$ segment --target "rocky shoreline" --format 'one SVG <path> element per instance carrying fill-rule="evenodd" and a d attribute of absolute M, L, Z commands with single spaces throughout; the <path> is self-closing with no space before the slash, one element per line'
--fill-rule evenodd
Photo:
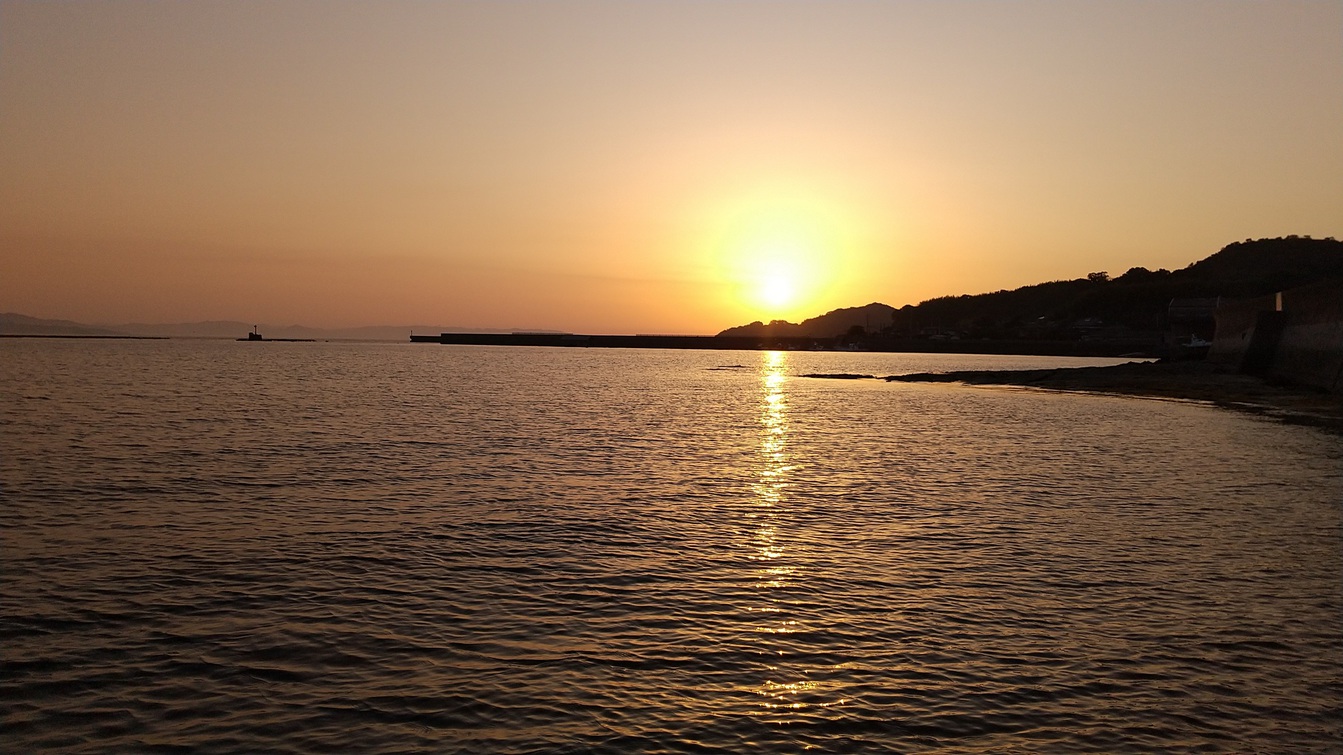
<path fill-rule="evenodd" d="M 1204 401 L 1226 408 L 1272 417 L 1286 423 L 1312 426 L 1343 436 L 1343 397 L 1306 386 L 1285 384 L 1235 372 L 1219 365 L 1201 361 L 1182 362 L 1136 362 L 1112 366 L 1010 371 L 967 371 L 894 375 L 878 379 L 903 382 L 957 382 L 970 385 L 1016 386 L 1050 390 L 1100 393 L 1180 400 Z M 803 377 L 839 379 L 877 378 L 867 375 L 837 374 L 811 374 Z"/>

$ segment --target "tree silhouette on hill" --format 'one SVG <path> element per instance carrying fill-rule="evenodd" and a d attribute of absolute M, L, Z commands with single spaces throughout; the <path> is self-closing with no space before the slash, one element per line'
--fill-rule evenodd
<path fill-rule="evenodd" d="M 927 329 L 949 329 L 980 337 L 1022 337 L 1084 321 L 1142 331 L 1158 329 L 1172 298 L 1245 298 L 1264 295 L 1326 279 L 1343 277 L 1343 243 L 1334 239 L 1313 239 L 1305 235 L 1234 242 L 1209 257 L 1174 272 L 1134 267 L 1114 279 L 1106 272 L 1093 272 L 1085 278 L 1050 282 L 984 294 L 941 297 L 896 310 L 891 332 L 897 335 L 915 335 Z"/>

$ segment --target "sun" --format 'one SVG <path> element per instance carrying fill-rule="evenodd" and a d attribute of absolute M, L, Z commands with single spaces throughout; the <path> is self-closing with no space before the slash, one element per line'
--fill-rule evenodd
<path fill-rule="evenodd" d="M 770 184 L 729 197 L 717 196 L 704 227 L 713 278 L 724 284 L 725 304 L 748 318 L 766 321 L 778 319 L 797 321 L 819 314 L 819 309 L 843 294 L 860 274 L 854 262 L 855 234 L 858 228 L 842 204 L 834 198 L 796 185 Z"/>
<path fill-rule="evenodd" d="M 824 242 L 795 223 L 776 222 L 756 230 L 755 234 L 742 239 L 735 253 L 739 267 L 744 303 L 772 318 L 791 315 L 815 296 L 825 253 Z"/>
<path fill-rule="evenodd" d="M 756 292 L 756 298 L 762 303 L 776 309 L 784 308 L 793 303 L 797 295 L 797 284 L 790 272 L 780 267 L 761 271 Z"/>

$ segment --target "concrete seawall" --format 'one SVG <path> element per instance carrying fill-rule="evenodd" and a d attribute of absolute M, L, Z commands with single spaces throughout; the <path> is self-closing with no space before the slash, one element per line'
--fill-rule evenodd
<path fill-rule="evenodd" d="M 1217 327 L 1208 359 L 1233 366 L 1239 371 L 1321 388 L 1333 392 L 1343 391 L 1343 280 L 1332 280 L 1252 299 L 1219 301 L 1216 315 Z"/>

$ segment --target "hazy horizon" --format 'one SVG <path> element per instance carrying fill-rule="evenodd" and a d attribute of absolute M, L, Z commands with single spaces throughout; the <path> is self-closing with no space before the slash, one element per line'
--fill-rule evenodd
<path fill-rule="evenodd" d="M 900 306 L 943 295 L 990 291 L 1135 267 L 1179 269 L 1245 237 L 1343 236 L 1343 4 L 1335 2 L 903 3 L 346 3 L 54 4 L 0 1 L 0 310 L 98 324 L 245 321 L 342 328 L 401 323 L 613 333 L 708 333 L 757 320 L 805 318 L 871 301 Z"/>
<path fill-rule="evenodd" d="M 65 323 L 104 329 L 131 328 L 135 332 L 167 333 L 172 329 L 180 330 L 192 326 L 231 326 L 227 333 L 217 327 L 218 333 L 207 337 L 232 337 L 239 327 L 258 327 L 289 332 L 309 330 L 316 331 L 345 332 L 404 329 L 409 328 L 413 334 L 441 332 L 512 332 L 517 333 L 576 332 L 545 327 L 532 327 L 515 325 L 470 327 L 451 324 L 370 322 L 332 326 L 312 325 L 302 320 L 262 322 L 237 318 L 218 318 L 203 320 L 140 322 L 122 321 L 104 321 L 84 322 L 62 317 L 34 318 L 49 323 Z M 820 311 L 801 314 L 789 322 L 798 323 L 832 314 L 842 310 L 862 309 L 874 305 L 886 305 L 898 309 L 907 306 L 921 306 L 931 300 L 893 304 L 877 301 L 849 304 Z M 759 324 L 759 320 L 725 325 L 710 332 L 691 333 L 687 332 L 638 333 L 638 335 L 713 335 L 718 332 L 746 325 Z M 1000 289 L 996 291 L 946 293 L 930 299 L 932 300 L 968 296 L 972 297 L 1004 291 Z M 1166 272 L 1173 272 L 1192 267 L 1220 250 Z M 1068 280 L 1082 280 L 1084 276 L 1071 279 L 1061 279 L 1025 284 L 1025 288 Z M 23 318 L 33 317 L 27 313 L 0 312 L 0 319 L 14 315 Z M 1124 267 L 1111 271 L 1099 271 L 1117 276 L 1131 268 Z M 1274 239 L 1245 240 L 1241 242 L 1231 242 L 1228 247 L 1252 241 L 1270 241 Z M 637 335 L 633 332 L 608 332 L 613 335 Z M 1310 236 L 1289 235 L 1285 238 L 1302 238 L 1310 241 Z M 1318 241 L 1335 241 L 1332 236 Z"/>

